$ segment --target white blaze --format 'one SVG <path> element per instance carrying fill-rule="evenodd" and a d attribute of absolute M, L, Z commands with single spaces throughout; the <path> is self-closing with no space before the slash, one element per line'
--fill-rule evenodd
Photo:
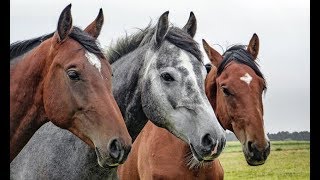
<path fill-rule="evenodd" d="M 200 117 L 199 121 L 196 121 L 198 127 L 203 127 L 201 128 L 199 128 L 197 134 L 201 134 L 201 133 L 202 128 L 206 127 L 212 127 L 212 126 L 216 128 L 217 132 L 221 131 L 222 132 L 224 131 L 222 127 L 220 126 L 218 122 L 215 114 L 211 105 L 206 97 L 204 98 L 200 95 L 201 93 L 200 87 L 197 82 L 197 77 L 193 68 L 190 57 L 188 55 L 184 50 L 181 50 L 179 58 L 182 62 L 181 61 L 181 66 L 185 67 L 188 70 L 189 74 L 188 78 L 189 78 L 192 80 L 194 89 L 195 89 L 201 98 L 201 106 L 203 109 L 202 108 L 202 113 L 207 115 L 210 117 L 210 121 L 202 121 L 206 118 L 202 118 L 201 120 L 201 116 L 198 117 Z M 205 73 L 205 69 L 203 66 L 203 70 L 202 73 Z M 220 130 L 217 129 L 219 128 Z"/>
<path fill-rule="evenodd" d="M 192 80 L 194 89 L 198 92 L 197 93 L 201 94 L 200 88 L 197 84 L 197 78 L 191 62 L 191 60 L 188 55 L 185 51 L 181 50 L 180 53 L 179 59 L 182 61 L 181 66 L 185 67 L 188 70 L 190 79 Z M 213 111 L 210 105 L 206 103 L 205 99 L 201 98 L 203 102 L 202 103 L 209 107 L 207 107 L 207 108 Z M 205 72 L 204 70 L 203 72 Z M 200 97 L 202 97 L 201 95 Z"/>
<path fill-rule="evenodd" d="M 191 60 L 188 55 L 187 53 L 182 50 L 181 49 L 179 58 L 182 62 L 181 65 L 187 69 L 189 73 L 190 77 L 195 84 L 193 84 L 195 89 L 200 93 L 200 90 L 198 86 L 197 87 L 197 82 L 196 75 L 193 69 L 193 65 L 191 64 Z"/>
<path fill-rule="evenodd" d="M 145 66 L 145 71 L 144 69 L 145 74 L 142 76 L 146 77 L 151 66 L 151 64 L 155 63 L 153 62 L 157 60 L 158 54 L 159 53 L 154 53 L 153 55 L 151 50 L 148 50 L 146 54 L 146 59 L 151 59 L 148 61 L 143 61 L 148 64 L 143 65 Z"/>
<path fill-rule="evenodd" d="M 90 64 L 91 64 L 96 68 L 97 68 L 100 74 L 101 74 L 101 63 L 98 57 L 94 54 L 87 51 L 85 54 L 85 55 L 87 58 Z"/>
<path fill-rule="evenodd" d="M 247 72 L 244 76 L 240 77 L 240 81 L 241 80 L 245 82 L 249 85 L 251 83 L 252 79 L 252 78 Z"/>

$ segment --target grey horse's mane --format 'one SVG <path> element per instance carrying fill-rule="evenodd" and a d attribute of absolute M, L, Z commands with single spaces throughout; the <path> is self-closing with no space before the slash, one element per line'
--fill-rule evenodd
<path fill-rule="evenodd" d="M 150 42 L 155 32 L 155 26 L 151 27 L 151 22 L 145 29 L 140 29 L 136 32 L 130 35 L 126 35 L 125 37 L 118 39 L 116 43 L 112 46 L 107 49 L 105 53 L 109 60 L 110 64 L 112 64 L 125 55 L 146 44 Z M 197 42 L 186 32 L 181 29 L 171 25 L 169 28 L 168 32 L 165 37 L 165 40 L 167 40 L 171 43 L 180 48 L 190 53 L 196 57 L 200 62 L 203 62 L 202 58 L 202 54 L 200 50 Z"/>

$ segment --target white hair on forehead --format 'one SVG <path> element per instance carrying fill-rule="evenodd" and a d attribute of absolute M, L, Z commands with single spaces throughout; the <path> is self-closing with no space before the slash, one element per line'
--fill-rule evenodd
<path fill-rule="evenodd" d="M 187 69 L 189 73 L 189 75 L 192 81 L 192 82 L 196 83 L 193 85 L 199 85 L 195 88 L 200 94 L 200 84 L 197 83 L 197 78 L 190 58 L 186 51 L 182 50 L 180 50 L 180 53 L 179 60 L 181 60 L 181 65 Z M 204 65 L 203 68 L 201 70 L 201 74 L 202 80 L 204 80 L 206 76 L 206 71 Z"/>
<path fill-rule="evenodd" d="M 245 73 L 245 75 L 241 77 L 240 76 L 240 80 L 245 82 L 249 85 L 251 82 L 253 78 L 247 73 Z"/>
<path fill-rule="evenodd" d="M 87 58 L 90 64 L 91 64 L 96 68 L 97 68 L 100 74 L 101 74 L 101 62 L 98 57 L 94 54 L 87 51 L 86 51 L 85 55 Z"/>

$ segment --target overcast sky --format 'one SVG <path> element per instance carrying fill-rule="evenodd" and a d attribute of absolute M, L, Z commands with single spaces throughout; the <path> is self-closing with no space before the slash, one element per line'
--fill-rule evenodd
<path fill-rule="evenodd" d="M 60 13 L 68 4 L 72 3 L 71 11 L 74 25 L 84 28 L 95 19 L 101 6 L 105 16 L 105 22 L 99 40 L 102 47 L 107 47 L 112 41 L 116 41 L 118 37 L 134 32 L 138 28 L 144 28 L 152 19 L 155 24 L 157 19 L 163 12 L 169 10 L 169 21 L 178 27 L 183 27 L 187 21 L 190 11 L 194 12 L 198 22 L 198 27 L 195 39 L 200 45 L 203 52 L 201 39 L 204 39 L 221 53 L 224 51 L 214 43 L 218 44 L 225 48 L 230 45 L 237 43 L 247 44 L 254 33 L 258 35 L 260 40 L 259 63 L 262 71 L 266 78 L 268 86 L 267 94 L 263 97 L 265 114 L 264 118 L 266 131 L 272 133 L 280 131 L 310 131 L 310 2 L 306 0 L 222 0 L 161 0 L 157 1 L 145 0 L 54 0 L 27 0 L 10 0 L 10 42 L 37 37 L 55 31 Z M 204 53 L 205 61 L 208 61 L 207 57 Z"/>

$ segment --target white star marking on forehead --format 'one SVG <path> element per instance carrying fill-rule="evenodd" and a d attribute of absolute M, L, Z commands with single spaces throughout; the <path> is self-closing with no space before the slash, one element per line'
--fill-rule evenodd
<path fill-rule="evenodd" d="M 100 74 L 101 74 L 101 63 L 98 57 L 94 54 L 87 51 L 86 51 L 85 55 L 87 58 L 90 64 L 91 64 L 96 68 L 97 68 Z"/>
<path fill-rule="evenodd" d="M 244 76 L 240 77 L 240 81 L 241 80 L 245 82 L 249 85 L 251 83 L 252 79 L 252 78 L 247 72 Z"/>

